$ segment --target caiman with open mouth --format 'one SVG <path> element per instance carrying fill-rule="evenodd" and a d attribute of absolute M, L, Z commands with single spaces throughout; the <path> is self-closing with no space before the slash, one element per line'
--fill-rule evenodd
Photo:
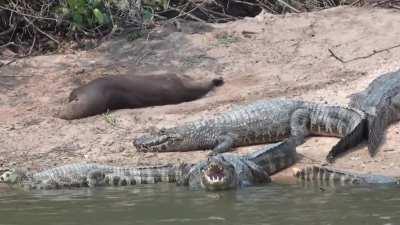
<path fill-rule="evenodd" d="M 56 189 L 105 186 L 121 186 L 167 182 L 171 183 L 175 182 L 179 185 L 187 186 L 191 189 L 202 189 L 211 191 L 233 189 L 260 184 L 264 184 L 271 181 L 269 176 L 293 164 L 296 158 L 296 153 L 294 145 L 289 142 L 281 142 L 266 146 L 259 150 L 246 155 L 242 155 L 231 153 L 225 153 L 214 156 L 209 156 L 207 160 L 194 164 L 190 164 L 182 163 L 178 165 L 169 165 L 150 167 L 119 167 L 95 164 L 71 164 L 49 169 L 41 172 L 33 173 L 21 170 L 11 170 L 6 172 L 0 176 L 0 181 L 11 185 L 23 187 L 29 189 Z"/>

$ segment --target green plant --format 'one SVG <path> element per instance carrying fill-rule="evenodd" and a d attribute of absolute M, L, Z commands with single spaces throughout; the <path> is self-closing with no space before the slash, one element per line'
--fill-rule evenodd
<path fill-rule="evenodd" d="M 144 32 L 141 30 L 136 30 L 138 31 L 133 31 L 128 34 L 127 36 L 127 40 L 129 41 L 133 41 L 137 39 L 142 38 L 144 36 Z"/>
<path fill-rule="evenodd" d="M 235 36 L 225 33 L 224 34 L 217 38 L 217 43 L 218 45 L 222 45 L 227 46 L 231 44 L 239 41 L 239 38 Z"/>
<path fill-rule="evenodd" d="M 117 122 L 115 118 L 113 117 L 112 116 L 109 110 L 107 110 L 107 112 L 103 114 L 103 117 L 107 123 L 114 127 L 117 125 Z"/>
<path fill-rule="evenodd" d="M 100 26 L 108 26 L 112 25 L 111 22 L 111 15 L 108 13 L 109 11 L 106 6 L 105 0 L 65 0 L 65 3 L 61 5 L 60 9 L 59 9 L 64 18 L 67 18 L 70 22 L 72 27 L 71 28 L 73 32 L 78 29 L 82 30 L 86 30 L 96 28 Z"/>

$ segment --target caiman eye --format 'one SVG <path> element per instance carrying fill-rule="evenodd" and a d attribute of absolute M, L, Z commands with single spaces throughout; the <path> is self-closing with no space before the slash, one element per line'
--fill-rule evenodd
<path fill-rule="evenodd" d="M 166 132 L 166 128 L 161 128 L 159 132 L 162 134 L 165 134 Z"/>

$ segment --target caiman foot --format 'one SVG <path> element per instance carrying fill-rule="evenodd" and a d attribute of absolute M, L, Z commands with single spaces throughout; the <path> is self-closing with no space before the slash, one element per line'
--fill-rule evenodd
<path fill-rule="evenodd" d="M 333 152 L 330 152 L 326 157 L 326 159 L 327 163 L 331 164 L 335 162 L 336 158 L 333 154 L 330 154 Z"/>
<path fill-rule="evenodd" d="M 212 157 L 212 156 L 216 156 L 218 153 L 219 152 L 212 151 L 211 152 L 207 154 L 207 156 Z"/>

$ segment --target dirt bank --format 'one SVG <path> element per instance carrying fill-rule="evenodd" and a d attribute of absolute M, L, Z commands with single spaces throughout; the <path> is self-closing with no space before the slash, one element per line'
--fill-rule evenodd
<path fill-rule="evenodd" d="M 399 44 L 400 13 L 395 10 L 340 7 L 313 13 L 278 15 L 265 14 L 235 22 L 210 26 L 202 25 L 184 24 L 180 33 L 160 28 L 146 39 L 129 42 L 123 39 L 105 43 L 97 49 L 23 59 L 0 68 L 0 170 L 13 166 L 26 166 L 35 169 L 68 163 L 86 161 L 125 165 L 156 164 L 180 160 L 191 162 L 205 158 L 205 152 L 171 153 L 137 153 L 131 142 L 132 138 L 143 133 L 150 127 L 167 127 L 229 109 L 233 104 L 241 104 L 258 99 L 268 99 L 281 96 L 320 102 L 347 104 L 347 95 L 361 90 L 380 74 L 399 68 L 400 48 L 394 47 Z M 114 111 L 106 117 L 101 115 L 74 121 L 67 121 L 51 117 L 53 111 L 66 101 L 69 91 L 93 78 L 111 74 L 130 74 L 168 71 L 184 73 L 197 79 L 206 79 L 222 75 L 227 83 L 206 97 L 196 101 L 175 105 Z M 335 163 L 336 168 L 400 176 L 399 125 L 395 124 L 389 128 L 386 141 L 376 158 L 369 158 L 365 143 Z M 312 159 L 316 161 L 323 160 L 327 152 L 337 142 L 335 138 L 319 137 L 310 139 L 297 150 L 305 157 L 298 163 L 307 163 Z M 243 152 L 258 148 L 254 146 L 238 149 Z M 342 60 L 333 57 L 329 49 Z"/>

